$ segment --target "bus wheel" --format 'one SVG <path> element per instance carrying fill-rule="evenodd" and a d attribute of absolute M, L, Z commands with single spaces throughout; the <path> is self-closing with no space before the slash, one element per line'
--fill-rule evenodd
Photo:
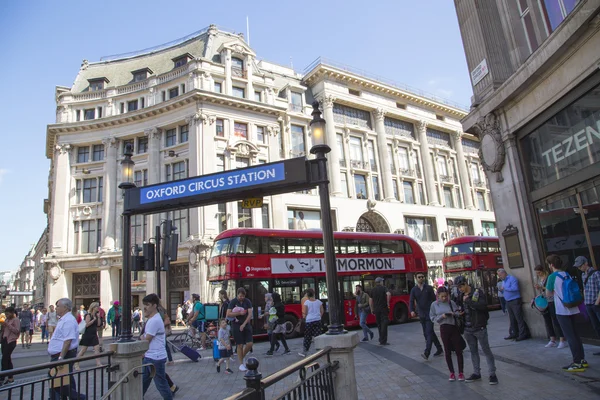
<path fill-rule="evenodd" d="M 394 308 L 393 313 L 393 322 L 396 323 L 406 323 L 408 320 L 408 311 L 405 304 L 403 303 L 397 303 Z"/>
<path fill-rule="evenodd" d="M 293 315 L 289 314 L 285 314 L 284 318 L 285 320 L 286 333 L 285 334 L 286 339 L 290 339 L 294 338 L 298 336 L 298 334 L 295 330 L 296 326 L 298 323 L 298 319 Z"/>

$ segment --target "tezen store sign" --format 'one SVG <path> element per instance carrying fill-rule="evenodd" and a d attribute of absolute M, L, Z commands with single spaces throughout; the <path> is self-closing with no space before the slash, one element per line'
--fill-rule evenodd
<path fill-rule="evenodd" d="M 572 175 L 591 165 L 600 161 L 600 90 L 596 89 L 591 91 L 553 116 L 532 132 L 521 139 L 521 151 L 525 165 L 524 170 L 529 176 L 533 191 Z"/>

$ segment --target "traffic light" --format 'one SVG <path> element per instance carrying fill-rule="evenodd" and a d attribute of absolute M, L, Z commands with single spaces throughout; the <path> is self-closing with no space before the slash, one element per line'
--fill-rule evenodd
<path fill-rule="evenodd" d="M 164 241 L 163 250 L 163 266 L 162 270 L 168 271 L 170 266 L 170 261 L 177 259 L 178 234 L 173 232 L 178 229 L 172 225 L 172 220 L 166 220 L 165 223 Z"/>
<path fill-rule="evenodd" d="M 155 269 L 155 245 L 152 243 L 145 243 L 143 246 L 143 270 L 146 271 L 154 271 Z"/>
<path fill-rule="evenodd" d="M 143 270 L 143 256 L 138 255 L 140 254 L 141 249 L 142 248 L 137 245 L 135 245 L 134 255 L 131 255 L 131 261 L 130 263 L 132 272 L 137 272 Z"/>

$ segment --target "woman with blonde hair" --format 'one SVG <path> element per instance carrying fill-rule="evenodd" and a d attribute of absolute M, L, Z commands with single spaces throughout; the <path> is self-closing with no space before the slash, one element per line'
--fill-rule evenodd
<path fill-rule="evenodd" d="M 82 357 L 86 352 L 89 346 L 94 348 L 94 354 L 100 354 L 100 350 L 98 334 L 98 327 L 103 325 L 99 313 L 99 302 L 93 302 L 88 309 L 88 313 L 83 317 L 86 324 L 86 328 L 80 340 L 78 357 Z M 96 366 L 101 366 L 100 358 L 96 358 Z"/>

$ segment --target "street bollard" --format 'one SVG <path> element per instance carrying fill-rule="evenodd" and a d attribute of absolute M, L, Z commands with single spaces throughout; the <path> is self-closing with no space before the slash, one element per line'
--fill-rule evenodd
<path fill-rule="evenodd" d="M 259 362 L 256 358 L 252 357 L 246 361 L 247 372 L 245 374 L 244 379 L 246 382 L 246 387 L 254 390 L 254 394 L 252 399 L 257 400 L 263 400 L 263 394 L 261 388 L 261 384 L 262 374 L 258 370 Z"/>

